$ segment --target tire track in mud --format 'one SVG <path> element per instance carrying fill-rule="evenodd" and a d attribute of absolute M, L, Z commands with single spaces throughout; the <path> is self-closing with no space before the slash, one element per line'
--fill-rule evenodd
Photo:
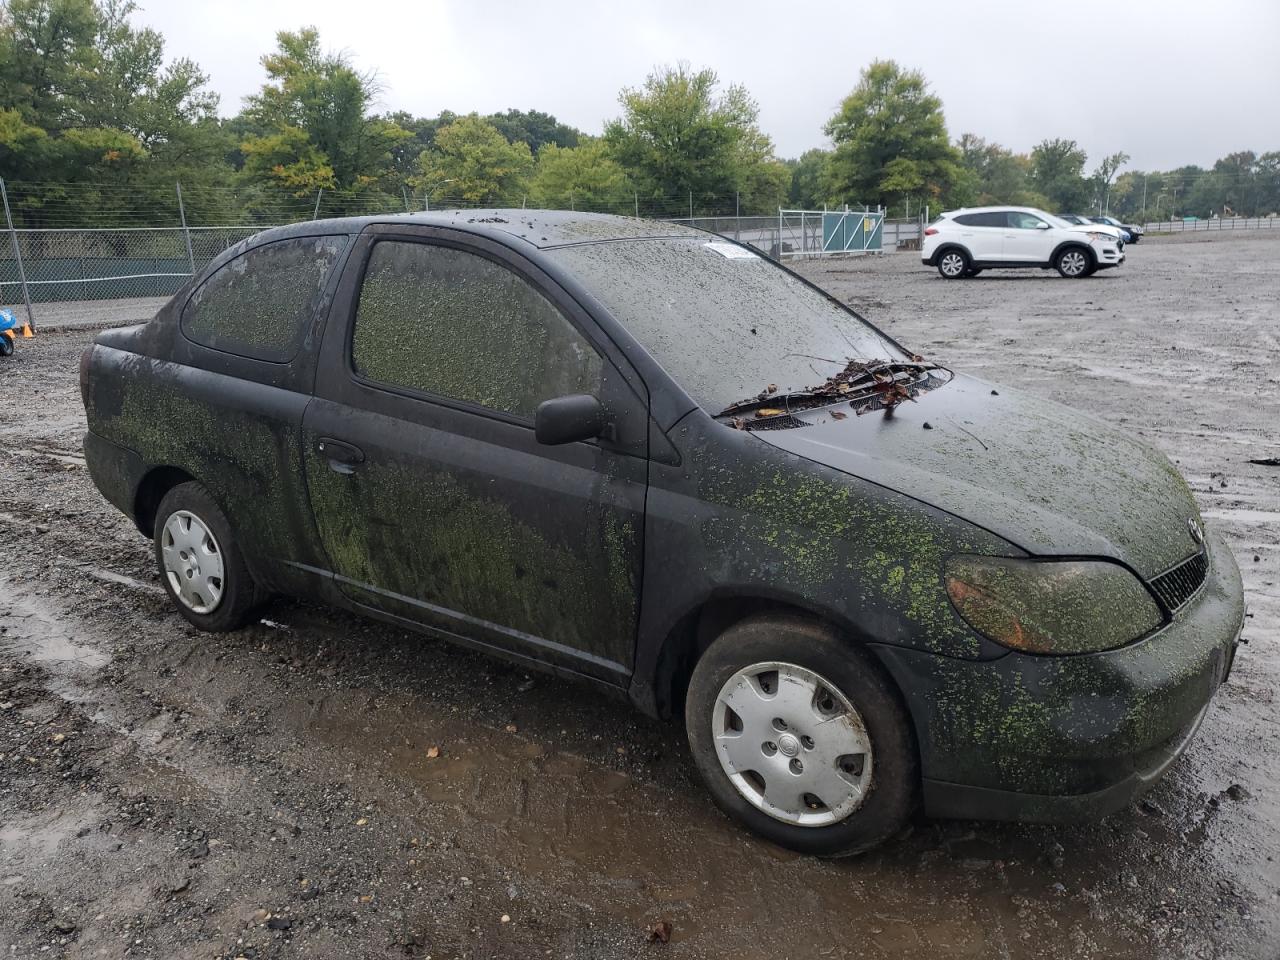
<path fill-rule="evenodd" d="M 1273 664 L 1245 659 L 1186 759 L 1152 797 L 1162 813 L 1127 811 L 1102 824 L 1066 830 L 917 821 L 911 834 L 855 862 L 823 863 L 780 852 L 741 833 L 715 812 L 693 775 L 678 731 L 649 723 L 592 692 L 549 677 L 531 681 L 504 664 L 331 611 L 278 602 L 265 612 L 270 621 L 232 635 L 201 636 L 170 612 L 158 588 L 147 543 L 99 498 L 74 457 L 82 424 L 74 362 L 88 335 L 47 335 L 19 366 L 0 371 L 0 389 L 11 390 L 13 370 L 40 386 L 42 415 L 0 422 L 0 470 L 8 495 L 0 510 L 0 575 L 71 640 L 110 657 L 90 674 L 68 678 L 11 646 L 0 652 L 0 703 L 15 671 L 30 671 L 16 710 L 0 712 L 0 729 L 29 738 L 51 720 L 82 730 L 76 764 L 0 770 L 22 786 L 0 790 L 0 829 L 17 830 L 25 864 L 44 863 L 40 875 L 0 889 L 0 934 L 32 953 L 51 942 L 70 957 L 143 939 L 138 956 L 254 948 L 260 955 L 421 955 L 629 957 L 651 952 L 643 926 L 660 915 L 675 922 L 672 956 L 900 956 L 905 953 L 1024 957 L 1267 956 L 1276 926 L 1275 877 L 1263 875 L 1265 854 L 1278 852 L 1270 797 L 1233 801 L 1223 793 L 1229 783 L 1266 784 L 1273 770 L 1257 745 L 1275 741 Z M 1191 435 L 1177 441 L 1203 504 L 1216 457 L 1211 445 Z M 1280 497 L 1233 475 L 1227 494 L 1260 509 L 1274 508 Z M 1174 408 L 1167 417 L 1144 416 L 1141 430 L 1187 432 L 1196 424 Z M 1062 400 L 1065 388 L 1033 362 L 1015 372 Z M 59 911 L 73 911 L 80 925 L 67 949 L 50 925 Z M 253 918 L 257 909 L 284 913 L 291 930 L 272 931 Z M 1 639 L 31 618 L 0 616 Z M 1263 539 L 1265 528 L 1242 525 L 1241 536 Z M 1230 401 L 1203 418 L 1220 425 Z M 1264 590 L 1267 573 L 1255 569 L 1249 582 Z M 0 839 L 0 863 L 15 841 Z"/>

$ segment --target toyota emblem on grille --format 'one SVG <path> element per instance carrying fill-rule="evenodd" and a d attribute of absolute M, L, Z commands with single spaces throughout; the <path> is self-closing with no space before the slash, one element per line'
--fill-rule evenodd
<path fill-rule="evenodd" d="M 1196 518 L 1189 518 L 1187 522 L 1189 533 L 1193 541 L 1198 545 L 1203 545 L 1205 537 L 1201 523 Z"/>

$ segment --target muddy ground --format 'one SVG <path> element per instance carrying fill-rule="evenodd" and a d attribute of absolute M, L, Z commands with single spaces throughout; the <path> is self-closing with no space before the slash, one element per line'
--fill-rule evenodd
<path fill-rule="evenodd" d="M 805 272 L 921 352 L 967 371 L 1100 412 L 1177 459 L 1210 521 L 1225 530 L 1243 569 L 1253 614 L 1236 668 L 1187 754 L 1146 801 L 1099 824 L 1062 828 L 921 820 L 882 850 L 850 861 L 822 862 L 781 851 L 738 831 L 713 808 L 697 781 L 679 730 L 652 722 L 591 691 L 334 612 L 278 601 L 256 627 L 225 636 L 199 635 L 168 609 L 152 570 L 149 545 L 95 493 L 83 465 L 76 360 L 92 331 L 47 331 L 0 366 L 0 949 L 15 957 L 660 957 L 810 958 L 927 956 L 1274 958 L 1280 945 L 1280 654 L 1280 467 L 1248 463 L 1280 454 L 1280 235 L 1143 242 L 1120 271 L 1081 282 L 1026 271 L 946 283 L 909 255 L 808 265 Z M 650 942 L 645 929 L 658 920 L 671 922 L 671 943 Z"/>

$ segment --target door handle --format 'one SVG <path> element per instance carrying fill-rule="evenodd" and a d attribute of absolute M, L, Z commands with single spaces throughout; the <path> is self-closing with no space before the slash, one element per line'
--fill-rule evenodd
<path fill-rule="evenodd" d="M 338 473 L 351 474 L 357 466 L 365 461 L 365 454 L 359 447 L 330 437 L 319 437 L 316 442 L 315 447 L 318 454 L 326 459 L 331 469 Z"/>

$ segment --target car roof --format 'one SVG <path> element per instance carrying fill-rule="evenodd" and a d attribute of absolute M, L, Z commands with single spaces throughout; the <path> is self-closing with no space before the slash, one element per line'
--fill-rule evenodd
<path fill-rule="evenodd" d="M 989 206 L 962 208 L 944 212 L 942 216 L 949 216 L 960 214 L 991 212 L 1023 212 L 1037 215 L 1048 212 L 1038 208 L 1010 205 L 995 205 Z"/>
<path fill-rule="evenodd" d="M 578 244 L 628 240 L 671 238 L 706 238 L 707 232 L 674 223 L 603 214 L 567 211 L 493 208 L 487 209 L 453 210 L 315 220 L 272 229 L 257 236 L 260 242 L 299 236 L 359 232 L 371 225 L 410 225 L 448 227 L 482 235 L 500 235 L 495 238 L 507 242 L 513 237 L 541 249 Z"/>

